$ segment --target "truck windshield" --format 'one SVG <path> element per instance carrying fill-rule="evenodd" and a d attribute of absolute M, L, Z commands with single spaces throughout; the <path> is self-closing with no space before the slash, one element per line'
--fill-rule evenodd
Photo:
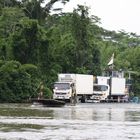
<path fill-rule="evenodd" d="M 103 85 L 94 85 L 93 88 L 94 91 L 105 91 L 109 88 L 107 86 Z"/>
<path fill-rule="evenodd" d="M 61 90 L 70 89 L 70 84 L 68 83 L 55 83 L 54 86 L 55 89 Z"/>

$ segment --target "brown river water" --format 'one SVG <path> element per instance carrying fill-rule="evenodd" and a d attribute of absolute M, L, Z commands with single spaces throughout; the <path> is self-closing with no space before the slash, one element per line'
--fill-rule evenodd
<path fill-rule="evenodd" d="M 107 103 L 102 104 L 96 103 L 88 103 L 80 104 L 80 103 L 75 106 L 67 105 L 63 107 L 45 107 L 37 105 L 25 104 L 0 104 L 0 140 L 130 140 L 128 139 L 135 140 L 140 140 L 140 104 L 124 103 L 113 103 L 115 104 Z"/>

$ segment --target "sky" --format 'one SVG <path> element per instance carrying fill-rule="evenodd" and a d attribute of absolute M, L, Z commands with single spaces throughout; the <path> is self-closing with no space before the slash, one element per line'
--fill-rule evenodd
<path fill-rule="evenodd" d="M 97 16 L 101 19 L 101 23 L 100 26 L 108 30 L 113 30 L 118 31 L 123 30 L 127 32 L 132 32 L 138 34 L 136 35 L 140 35 L 140 0 L 70 0 L 63 8 L 65 12 L 72 12 L 74 7 L 75 9 L 77 6 L 77 4 L 85 5 L 89 7 L 90 9 L 90 14 L 93 15 Z M 60 4 L 56 3 L 55 6 L 56 7 L 62 7 Z"/>

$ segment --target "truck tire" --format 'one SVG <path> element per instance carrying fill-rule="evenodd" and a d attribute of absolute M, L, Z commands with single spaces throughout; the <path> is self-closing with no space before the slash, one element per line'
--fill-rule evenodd
<path fill-rule="evenodd" d="M 81 98 L 81 103 L 85 103 L 85 97 L 83 95 Z"/>

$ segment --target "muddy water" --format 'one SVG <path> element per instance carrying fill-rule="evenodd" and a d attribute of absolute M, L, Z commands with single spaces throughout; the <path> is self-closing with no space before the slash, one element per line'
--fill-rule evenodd
<path fill-rule="evenodd" d="M 27 104 L 0 104 L 0 140 L 128 140 L 130 139 L 135 140 L 140 140 L 140 104 L 95 104 L 79 104 L 75 106 L 66 105 L 65 107 L 58 108 L 45 107 Z"/>

